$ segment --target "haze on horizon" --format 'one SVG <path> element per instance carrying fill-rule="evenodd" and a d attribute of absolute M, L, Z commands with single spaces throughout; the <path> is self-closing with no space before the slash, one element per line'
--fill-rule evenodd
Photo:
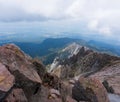
<path fill-rule="evenodd" d="M 42 35 L 42 30 L 45 37 L 46 36 L 51 36 L 45 33 L 48 32 L 53 36 L 56 35 L 60 35 L 61 32 L 67 32 L 81 34 L 86 36 L 105 40 L 110 41 L 112 41 L 119 45 L 120 41 L 120 33 L 119 35 L 120 29 L 120 5 L 120 0 L 0 0 L 0 35 L 4 35 L 9 36 L 14 34 L 18 33 L 18 32 L 22 34 L 23 32 L 27 34 L 31 32 L 34 32 L 29 36 L 36 36 L 40 34 Z"/>

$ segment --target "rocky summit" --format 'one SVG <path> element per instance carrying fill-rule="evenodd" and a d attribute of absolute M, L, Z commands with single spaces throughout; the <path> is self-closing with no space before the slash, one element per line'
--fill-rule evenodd
<path fill-rule="evenodd" d="M 119 91 L 116 89 L 119 88 L 119 72 L 117 72 L 119 68 L 118 69 L 119 61 L 118 63 L 119 58 L 117 57 L 110 56 L 105 54 L 99 54 L 86 48 L 76 45 L 77 48 L 74 52 L 75 44 L 74 44 L 70 47 L 74 50 L 71 50 L 74 54 L 66 59 L 58 63 L 56 67 L 54 68 L 48 73 L 44 65 L 38 59 L 34 59 L 32 58 L 28 55 L 23 52 L 20 48 L 13 44 L 6 44 L 8 45 L 1 46 L 0 49 L 0 102 L 113 102 L 108 96 L 108 92 L 111 92 L 113 94 L 119 94 Z M 113 68 L 114 68 L 113 72 L 109 75 L 104 74 L 110 72 Z M 70 48 L 66 48 L 63 52 L 65 51 L 65 52 Z M 112 83 L 112 79 L 113 81 L 115 83 Z M 110 63 L 114 61 L 114 63 Z M 93 73 L 88 73 L 91 72 Z"/>

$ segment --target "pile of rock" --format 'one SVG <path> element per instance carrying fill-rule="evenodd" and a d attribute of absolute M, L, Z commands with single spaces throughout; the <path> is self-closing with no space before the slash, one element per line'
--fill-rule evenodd
<path fill-rule="evenodd" d="M 65 82 L 59 79 L 57 76 L 47 73 L 44 66 L 42 65 L 40 61 L 36 60 L 34 60 L 30 57 L 22 52 L 18 47 L 12 44 L 11 44 L 0 47 L 0 102 L 109 102 L 108 95 L 107 97 L 107 92 L 104 87 L 98 80 L 91 78 L 80 78 L 77 81 L 71 80 L 65 84 Z"/>

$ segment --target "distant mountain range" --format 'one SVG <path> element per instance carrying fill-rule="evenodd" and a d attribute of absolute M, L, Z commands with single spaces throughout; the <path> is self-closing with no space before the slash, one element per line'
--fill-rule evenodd
<path fill-rule="evenodd" d="M 120 56 L 120 47 L 118 46 L 116 46 L 105 43 L 93 40 L 87 41 L 81 39 L 65 38 L 48 38 L 44 40 L 42 40 L 44 41 L 39 43 L 29 42 L 31 43 L 27 42 L 11 42 L 13 43 L 20 47 L 24 52 L 28 54 L 34 58 L 35 57 L 41 58 L 44 64 L 51 64 L 56 56 L 58 55 L 61 50 L 72 43 L 76 43 L 80 45 L 81 46 L 85 46 L 96 51 L 97 51 L 110 54 L 118 56 Z M 6 44 L 7 42 L 7 41 L 4 43 L 1 42 L 0 45 Z M 9 41 L 8 43 L 10 43 Z"/>

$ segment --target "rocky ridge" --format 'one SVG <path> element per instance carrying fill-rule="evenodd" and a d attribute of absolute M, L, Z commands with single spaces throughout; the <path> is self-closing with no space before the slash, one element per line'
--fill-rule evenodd
<path fill-rule="evenodd" d="M 61 79 L 54 74 L 50 73 L 47 72 L 44 66 L 39 60 L 33 59 L 18 48 L 16 45 L 12 44 L 8 44 L 0 47 L 0 102 L 109 102 L 109 100 L 107 92 L 105 88 L 101 82 L 99 80 L 92 77 L 87 78 L 81 77 L 77 80 L 70 80 L 68 83 L 68 79 L 66 82 Z M 84 47 L 80 48 L 83 49 L 83 48 Z"/>
<path fill-rule="evenodd" d="M 120 58 L 118 57 L 112 56 L 107 54 L 101 53 L 96 52 L 86 47 L 79 46 L 79 45 L 74 43 L 70 45 L 64 49 L 62 50 L 67 51 L 66 49 L 70 48 L 74 45 L 74 48 L 73 46 L 72 49 L 73 53 L 69 53 L 65 58 L 61 58 L 61 55 L 56 57 L 54 61 L 51 65 L 50 72 L 55 74 L 62 78 L 73 78 L 75 76 L 82 74 L 85 76 L 89 76 L 89 74 L 92 74 L 100 70 L 105 66 L 109 65 L 115 61 L 120 60 Z M 74 50 L 75 52 L 77 48 L 77 53 L 74 54 Z M 57 73 L 61 73 L 61 75 L 59 74 Z M 65 54 L 63 53 L 62 53 L 63 55 Z"/>
<path fill-rule="evenodd" d="M 61 59 L 58 55 L 57 57 L 57 61 L 55 58 L 54 63 L 53 61 L 55 67 L 53 69 L 52 67 L 51 73 L 56 75 L 60 78 L 64 80 L 68 79 L 68 80 L 72 78 L 72 79 L 77 80 L 80 78 L 78 77 L 95 78 L 101 82 L 104 86 L 108 92 L 109 93 L 116 94 L 120 95 L 120 59 L 119 57 L 106 54 L 97 52 L 84 47 L 80 47 L 79 52 L 78 50 L 77 54 L 70 54 L 73 56 L 69 57 L 64 58 L 66 59 Z M 69 47 L 70 45 L 69 46 L 65 48 L 65 49 Z M 72 49 L 73 50 L 76 48 Z"/>

